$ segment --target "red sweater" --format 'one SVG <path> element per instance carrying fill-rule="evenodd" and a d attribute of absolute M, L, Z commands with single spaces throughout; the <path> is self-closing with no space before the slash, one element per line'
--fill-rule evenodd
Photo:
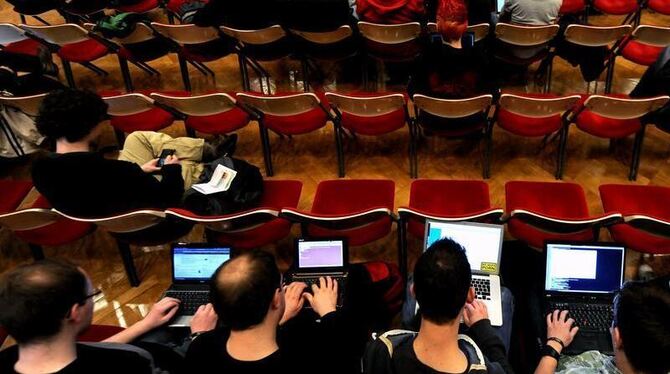
<path fill-rule="evenodd" d="M 424 0 L 356 0 L 356 9 L 360 20 L 374 23 L 387 24 L 396 24 L 419 21 L 425 20 L 426 14 L 424 4 Z"/>

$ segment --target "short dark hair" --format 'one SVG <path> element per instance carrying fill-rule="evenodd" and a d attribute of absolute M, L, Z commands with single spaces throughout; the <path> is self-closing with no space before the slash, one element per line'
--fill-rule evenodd
<path fill-rule="evenodd" d="M 56 335 L 61 329 L 63 320 L 68 314 L 73 305 L 86 303 L 87 281 L 85 276 L 76 266 L 63 262 L 51 260 L 43 260 L 33 263 L 20 266 L 6 273 L 0 281 L 0 323 L 19 344 L 27 343 Z"/>
<path fill-rule="evenodd" d="M 668 283 L 670 277 L 665 277 L 663 281 L 637 282 L 627 282 L 616 297 L 614 305 L 615 313 L 614 325 L 619 328 L 620 336 L 627 359 L 636 371 L 651 374 L 667 374 L 670 370 L 670 361 L 668 357 L 670 353 L 670 287 Z"/>
<path fill-rule="evenodd" d="M 452 321 L 458 316 L 466 301 L 471 284 L 471 270 L 466 255 L 465 250 L 460 244 L 449 238 L 444 238 L 433 243 L 420 257 L 415 265 L 414 276 L 414 290 L 422 318 L 438 324 L 442 324 Z"/>
<path fill-rule="evenodd" d="M 63 138 L 70 142 L 75 142 L 84 138 L 101 122 L 107 118 L 108 105 L 96 93 L 86 90 L 80 90 L 69 88 L 64 88 L 53 91 L 46 96 L 40 106 L 38 115 L 35 123 L 38 131 L 43 135 L 53 140 Z"/>
<path fill-rule="evenodd" d="M 244 330 L 259 324 L 265 319 L 273 298 L 277 289 L 281 287 L 281 276 L 273 255 L 260 250 L 253 250 L 242 254 L 220 266 L 213 275 L 210 292 L 214 308 L 217 313 L 222 324 L 234 331 Z"/>

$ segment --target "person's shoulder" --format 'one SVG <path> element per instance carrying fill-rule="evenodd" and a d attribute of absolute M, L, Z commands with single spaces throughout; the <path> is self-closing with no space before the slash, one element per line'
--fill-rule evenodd
<path fill-rule="evenodd" d="M 225 347 L 229 334 L 228 330 L 223 328 L 220 328 L 203 333 L 194 339 L 190 345 L 188 351 L 187 356 L 197 355 L 200 356 L 204 356 L 209 355 L 214 352 L 218 352 L 223 347 Z"/>
<path fill-rule="evenodd" d="M 130 373 L 138 373 L 149 372 L 151 369 L 151 363 L 149 359 L 132 350 L 111 347 L 107 346 L 103 347 L 97 347 L 93 345 L 83 344 L 77 344 L 77 355 L 83 367 L 90 367 L 95 369 L 99 372 Z"/>
<path fill-rule="evenodd" d="M 5 349 L 0 350 L 0 373 L 10 372 L 13 368 L 18 359 L 18 346 L 14 345 Z"/>

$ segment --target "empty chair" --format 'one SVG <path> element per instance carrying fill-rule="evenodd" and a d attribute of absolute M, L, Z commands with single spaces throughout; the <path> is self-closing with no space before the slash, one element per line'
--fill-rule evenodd
<path fill-rule="evenodd" d="M 635 134 L 635 140 L 629 175 L 629 180 L 636 180 L 645 132 L 645 125 L 640 119 L 647 114 L 664 106 L 670 98 L 666 96 L 644 99 L 632 99 L 624 97 L 613 97 L 597 95 L 592 95 L 568 118 L 576 124 L 579 129 L 594 136 L 606 139 L 622 139 Z M 561 153 L 565 152 L 564 146 Z"/>
<path fill-rule="evenodd" d="M 510 181 L 505 184 L 507 225 L 510 234 L 517 239 L 536 249 L 543 250 L 545 241 L 552 240 L 581 241 L 598 241 L 599 229 L 621 221 L 623 217 L 618 213 L 612 213 L 599 216 L 592 216 L 589 211 L 584 192 L 581 186 L 573 183 L 553 182 L 542 182 Z"/>
<path fill-rule="evenodd" d="M 624 222 L 608 227 L 614 240 L 623 244 L 628 248 L 647 254 L 670 254 L 670 213 L 667 208 L 670 204 L 670 188 L 661 186 L 639 185 L 607 184 L 599 186 L 600 194 L 605 212 L 614 212 L 621 213 L 624 218 Z"/>
<path fill-rule="evenodd" d="M 616 49 L 614 59 L 618 56 L 621 56 L 627 60 L 643 66 L 650 66 L 656 62 L 665 47 L 670 46 L 670 27 L 661 27 L 657 26 L 641 25 L 634 30 L 631 36 L 622 42 L 620 46 Z M 607 93 L 611 92 L 611 88 L 614 75 L 614 61 L 612 61 L 612 68 L 607 81 Z"/>
<path fill-rule="evenodd" d="M 638 0 L 591 0 L 591 6 L 596 10 L 607 15 L 626 16 L 624 23 L 627 23 L 633 21 L 637 24 L 639 24 L 639 11 L 640 9 Z"/>
<path fill-rule="evenodd" d="M 479 135 L 483 140 L 490 131 L 489 113 L 492 102 L 492 95 L 483 95 L 471 98 L 453 100 L 436 98 L 418 94 L 412 97 L 416 113 L 416 129 L 414 151 L 418 155 L 418 142 L 421 130 L 426 135 L 433 135 L 450 138 L 457 138 L 473 135 Z M 483 172 L 485 176 L 487 172 L 484 163 L 489 157 L 484 153 Z M 418 177 L 418 156 L 415 166 L 414 178 Z M 485 153 L 491 150 L 487 148 Z"/>
<path fill-rule="evenodd" d="M 207 134 L 219 135 L 228 134 L 238 130 L 248 124 L 250 120 L 250 116 L 248 112 L 239 107 L 234 96 L 223 93 L 217 93 L 201 95 L 187 96 L 171 95 L 163 93 L 151 93 L 150 96 L 156 102 L 181 114 L 185 117 L 184 122 L 190 137 L 195 137 L 195 131 Z"/>
<path fill-rule="evenodd" d="M 238 249 L 250 249 L 274 244 L 288 236 L 291 228 L 291 222 L 278 216 L 282 208 L 297 208 L 302 188 L 302 182 L 291 180 L 265 180 L 262 196 L 256 208 L 221 216 L 205 216 L 196 214 L 185 209 L 168 209 L 166 213 L 175 217 L 205 226 L 207 233 L 208 240 L 212 241 Z"/>
<path fill-rule="evenodd" d="M 336 115 L 335 117 L 341 127 L 354 135 L 378 136 L 390 133 L 407 126 L 409 134 L 409 153 L 410 175 L 413 175 L 413 166 L 415 162 L 415 156 L 413 151 L 414 133 L 409 120 L 406 100 L 404 94 L 368 94 L 358 95 L 333 93 L 327 92 L 326 97 Z"/>
<path fill-rule="evenodd" d="M 27 36 L 24 30 L 13 24 L 9 23 L 0 23 L 0 46 L 2 46 L 2 50 L 8 52 L 19 53 L 37 56 L 38 49 L 40 45 L 40 42 Z"/>
<path fill-rule="evenodd" d="M 495 29 L 495 33 L 497 44 L 493 55 L 498 59 L 506 63 L 519 66 L 527 66 L 544 59 L 549 55 L 549 50 L 550 44 L 559 31 L 559 25 L 536 26 L 527 26 L 515 25 L 504 23 L 498 23 Z"/>
<path fill-rule="evenodd" d="M 333 119 L 326 107 L 314 93 L 280 94 L 273 96 L 266 96 L 241 93 L 237 95 L 238 102 L 254 111 L 259 119 L 260 133 L 264 156 L 264 160 L 267 176 L 274 176 L 268 129 L 280 135 L 297 135 L 309 133 L 324 127 L 328 121 Z M 344 164 L 339 124 L 335 120 L 334 129 L 338 162 L 338 170 L 340 178 L 344 173 Z"/>
<path fill-rule="evenodd" d="M 543 95 L 525 95 L 503 94 L 498 103 L 494 120 L 498 126 L 518 136 L 537 138 L 544 137 L 544 142 L 553 134 L 559 135 L 559 152 L 557 152 L 557 160 L 555 176 L 558 180 L 562 178 L 562 155 L 561 150 L 567 140 L 567 132 L 566 113 L 573 108 L 580 99 L 579 95 L 561 97 L 547 94 Z M 486 141 L 492 142 L 492 131 Z M 487 160 L 486 165 L 490 165 L 490 160 Z"/>
<path fill-rule="evenodd" d="M 647 8 L 657 13 L 659 13 L 665 15 L 670 15 L 670 3 L 666 0 L 648 0 L 646 4 Z"/>
<path fill-rule="evenodd" d="M 417 239 L 423 240 L 425 233 L 424 222 L 428 219 L 457 222 L 462 221 L 498 223 L 503 214 L 503 209 L 491 207 L 488 184 L 482 181 L 446 180 L 434 180 L 422 179 L 413 181 L 411 185 L 408 205 L 398 208 L 400 236 L 403 254 L 402 258 L 407 259 L 407 233 Z M 405 264 L 400 268 L 406 274 L 407 269 Z"/>

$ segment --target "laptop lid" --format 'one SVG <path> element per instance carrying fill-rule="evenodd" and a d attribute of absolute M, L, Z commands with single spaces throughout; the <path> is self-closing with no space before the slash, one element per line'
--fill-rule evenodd
<path fill-rule="evenodd" d="M 232 254 L 232 249 L 229 247 L 204 243 L 190 243 L 188 244 L 180 243 L 178 244 L 173 244 L 171 252 L 172 256 L 172 278 L 173 284 L 203 284 L 208 283 L 213 274 L 219 266 L 230 259 Z"/>
<path fill-rule="evenodd" d="M 462 245 L 465 249 L 467 257 L 471 267 L 471 271 L 476 274 L 498 275 L 500 270 L 499 268 L 501 252 L 504 235 L 504 226 L 498 225 L 468 222 L 448 222 L 433 220 L 427 220 L 425 224 L 426 228 L 424 244 L 424 251 L 437 240 L 444 238 L 450 238 Z"/>
<path fill-rule="evenodd" d="M 492 4 L 492 9 L 495 9 L 496 13 L 501 13 L 503 8 L 505 4 L 505 0 L 491 0 Z"/>
<path fill-rule="evenodd" d="M 345 271 L 348 267 L 348 248 L 346 239 L 342 238 L 330 238 L 310 239 L 300 238 L 295 240 L 294 272 L 298 273 L 313 272 L 340 272 Z"/>
<path fill-rule="evenodd" d="M 547 242 L 546 247 L 546 261 L 545 290 L 547 294 L 560 295 L 566 295 L 611 296 L 622 287 L 624 277 L 625 255 L 625 247 L 619 244 L 611 243 L 569 243 Z"/>

